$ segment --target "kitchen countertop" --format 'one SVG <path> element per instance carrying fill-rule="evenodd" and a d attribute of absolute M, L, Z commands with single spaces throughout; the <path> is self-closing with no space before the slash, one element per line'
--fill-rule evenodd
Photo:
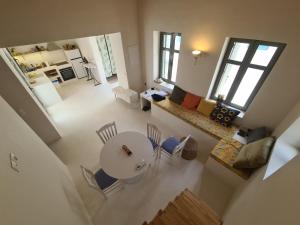
<path fill-rule="evenodd" d="M 34 75 L 36 76 L 32 78 L 28 78 L 28 81 L 30 88 L 34 88 L 40 85 L 42 85 L 48 83 L 52 83 L 50 79 L 42 72 L 43 73 L 35 73 L 38 75 Z M 35 81 L 35 83 L 31 83 L 31 81 Z"/>
<path fill-rule="evenodd" d="M 50 70 L 56 69 L 58 70 L 66 67 L 70 67 L 73 65 L 71 64 L 70 63 L 65 61 L 66 62 L 60 62 L 53 64 L 50 65 L 36 70 L 34 71 L 29 72 L 25 73 L 27 75 L 33 73 L 39 73 Z"/>
<path fill-rule="evenodd" d="M 58 70 L 64 68 L 73 66 L 70 63 L 66 62 L 58 62 L 60 63 L 53 64 L 49 66 L 38 69 L 34 71 L 25 73 L 25 75 L 28 81 L 30 87 L 33 88 L 39 85 L 41 85 L 47 83 L 52 82 L 51 80 L 57 77 L 60 77 L 60 75 L 54 76 L 56 77 L 49 77 L 44 73 L 45 71 L 54 70 Z M 30 75 L 33 75 L 32 74 L 36 74 L 31 78 L 30 79 Z M 30 81 L 35 81 L 35 83 L 30 83 Z M 59 72 L 57 73 L 59 74 Z"/>

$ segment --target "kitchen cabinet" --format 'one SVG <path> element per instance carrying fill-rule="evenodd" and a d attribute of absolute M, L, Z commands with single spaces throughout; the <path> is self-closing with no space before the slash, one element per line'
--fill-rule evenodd
<path fill-rule="evenodd" d="M 41 73 L 30 79 L 30 87 L 36 96 L 43 105 L 45 107 L 49 107 L 62 101 L 61 97 L 58 93 L 54 85 L 50 79 L 43 73 Z"/>

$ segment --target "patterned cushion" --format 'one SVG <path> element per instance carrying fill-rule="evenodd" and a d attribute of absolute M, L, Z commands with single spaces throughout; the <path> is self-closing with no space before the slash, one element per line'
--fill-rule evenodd
<path fill-rule="evenodd" d="M 175 149 L 176 146 L 180 144 L 180 141 L 178 140 L 174 137 L 169 137 L 169 138 L 165 140 L 162 144 L 162 148 L 170 154 L 172 154 Z"/>
<path fill-rule="evenodd" d="M 185 96 L 184 100 L 182 104 L 182 106 L 188 109 L 196 110 L 196 109 L 200 102 L 201 98 L 202 97 L 189 93 L 188 92 Z"/>
<path fill-rule="evenodd" d="M 240 111 L 233 109 L 229 108 L 222 104 L 218 104 L 217 106 L 212 112 L 210 116 L 211 119 L 221 124 L 226 127 L 232 126 L 231 125 L 233 121 L 240 112 Z"/>
<path fill-rule="evenodd" d="M 105 173 L 103 169 L 100 169 L 95 175 L 95 179 L 99 187 L 103 190 L 107 188 L 117 181 L 117 179 L 112 177 Z"/>
<path fill-rule="evenodd" d="M 171 95 L 170 98 L 171 101 L 180 105 L 181 105 L 185 97 L 186 93 L 186 91 L 185 91 L 179 87 L 175 85 Z"/>
<path fill-rule="evenodd" d="M 255 142 L 253 142 L 244 146 L 239 153 L 233 165 L 236 168 L 250 168 L 248 169 L 258 168 L 266 164 L 275 139 L 272 137 L 268 137 Z"/>

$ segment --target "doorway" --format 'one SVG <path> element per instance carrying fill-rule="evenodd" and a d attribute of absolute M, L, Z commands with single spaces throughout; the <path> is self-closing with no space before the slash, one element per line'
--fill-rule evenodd
<path fill-rule="evenodd" d="M 76 124 L 86 120 L 85 115 L 101 108 L 115 100 L 112 89 L 118 85 L 128 89 L 128 82 L 121 33 L 106 34 L 105 45 L 109 62 L 104 64 L 98 43 L 102 35 L 64 40 L 45 42 L 27 45 L 11 46 L 1 50 L 1 55 L 10 69 L 14 72 L 19 81 L 39 106 L 43 114 L 60 129 L 68 120 L 75 120 Z M 86 59 L 91 67 L 91 71 L 95 80 L 99 81 L 100 85 L 96 85 L 90 79 L 86 70 L 84 59 Z M 31 114 L 30 107 L 26 112 L 26 114 Z M 17 92 L 13 95 L 18 96 Z M 92 98 L 95 102 L 91 103 Z M 19 108 L 19 104 L 15 107 Z"/>
<path fill-rule="evenodd" d="M 115 62 L 113 54 L 112 47 L 109 35 L 99 35 L 101 36 L 97 36 L 96 38 L 98 49 L 101 55 L 102 62 L 105 75 L 106 79 L 109 83 L 116 82 L 117 82 L 117 71 Z"/>

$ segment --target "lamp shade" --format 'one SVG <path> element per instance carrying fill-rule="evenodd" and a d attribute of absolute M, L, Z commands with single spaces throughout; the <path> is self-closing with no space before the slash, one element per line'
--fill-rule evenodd
<path fill-rule="evenodd" d="M 201 53 L 201 51 L 199 50 L 193 50 L 192 53 L 194 56 L 199 56 Z"/>

